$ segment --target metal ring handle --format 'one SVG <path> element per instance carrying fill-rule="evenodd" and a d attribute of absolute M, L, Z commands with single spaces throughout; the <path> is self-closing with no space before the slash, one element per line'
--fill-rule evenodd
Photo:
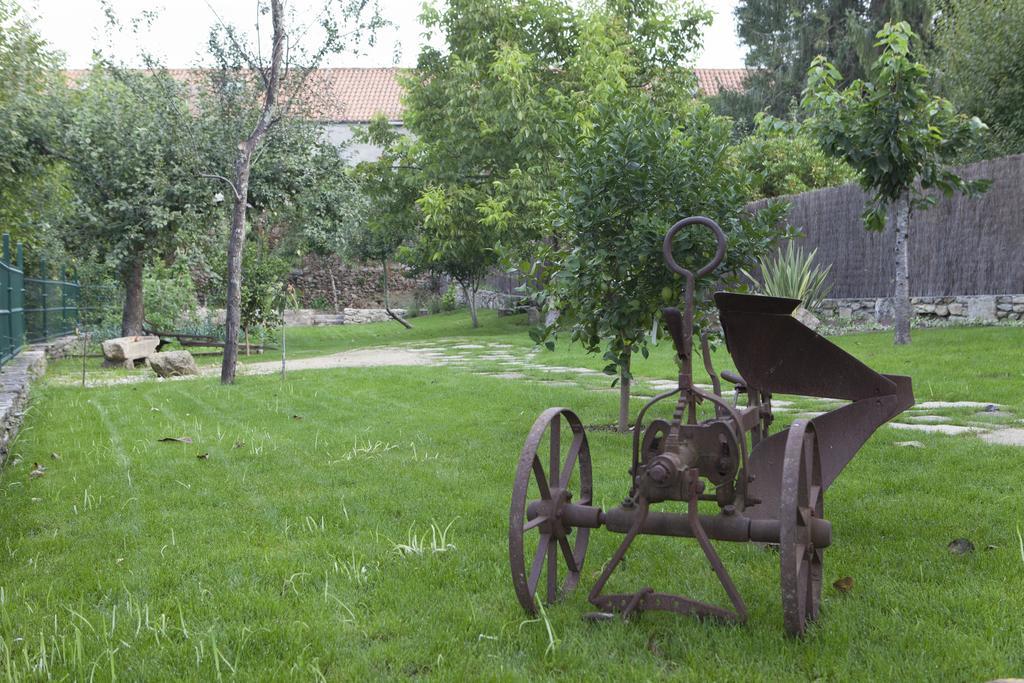
<path fill-rule="evenodd" d="M 663 244 L 663 254 L 666 264 L 670 270 L 686 277 L 699 278 L 713 271 L 721 262 L 725 256 L 727 243 L 725 235 L 720 226 L 712 219 L 702 216 L 692 216 L 679 221 L 670 228 L 665 237 Z M 672 254 L 672 239 L 681 229 L 694 224 L 703 225 L 713 232 L 717 241 L 717 248 L 713 259 L 694 274 L 690 271 L 680 266 L 675 260 Z"/>

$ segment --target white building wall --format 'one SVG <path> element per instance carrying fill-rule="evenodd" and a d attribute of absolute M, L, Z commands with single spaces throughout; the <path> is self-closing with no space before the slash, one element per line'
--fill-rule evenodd
<path fill-rule="evenodd" d="M 375 145 L 351 142 L 357 130 L 364 128 L 366 124 L 352 123 L 326 123 L 324 127 L 324 133 L 327 140 L 333 144 L 340 146 L 347 144 L 347 156 L 350 163 L 354 165 L 362 161 L 375 161 L 381 156 L 382 148 Z M 406 134 L 407 130 L 399 124 L 392 124 L 399 133 Z"/>

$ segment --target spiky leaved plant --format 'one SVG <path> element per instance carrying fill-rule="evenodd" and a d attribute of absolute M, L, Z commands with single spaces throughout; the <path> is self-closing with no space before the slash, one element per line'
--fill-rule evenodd
<path fill-rule="evenodd" d="M 755 277 L 745 270 L 743 272 L 754 284 L 760 293 L 770 296 L 799 299 L 807 310 L 813 310 L 820 306 L 831 290 L 831 286 L 826 280 L 832 266 L 821 268 L 814 264 L 817 248 L 807 254 L 790 240 L 784 249 L 779 249 L 773 257 L 761 258 L 759 262 L 761 279 Z"/>

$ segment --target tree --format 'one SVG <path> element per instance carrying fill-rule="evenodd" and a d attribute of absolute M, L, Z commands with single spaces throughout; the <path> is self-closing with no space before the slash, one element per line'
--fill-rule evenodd
<path fill-rule="evenodd" d="M 202 227 L 205 214 L 212 206 L 212 194 L 195 173 L 194 147 L 188 135 L 192 118 L 181 88 L 165 74 L 113 71 L 97 65 L 69 96 L 68 117 L 58 151 L 69 171 L 67 180 L 73 193 L 74 216 L 60 233 L 71 251 L 85 258 L 96 257 L 116 271 L 125 289 L 122 325 L 122 335 L 141 335 L 144 318 L 143 280 L 146 263 L 158 256 L 171 256 L 186 237 Z"/>
<path fill-rule="evenodd" d="M 411 176 L 398 167 L 405 155 L 404 149 L 409 141 L 392 127 L 384 116 L 378 116 L 358 136 L 360 140 L 379 146 L 384 151 L 376 161 L 358 163 L 355 173 L 368 204 L 365 211 L 365 219 L 359 229 L 349 232 L 337 251 L 349 259 L 357 261 L 375 261 L 381 263 L 385 309 L 394 319 L 407 328 L 412 326 L 390 310 L 390 261 L 396 258 L 399 249 L 412 235 L 419 221 L 419 213 L 414 209 L 419 188 L 409 183 Z"/>
<path fill-rule="evenodd" d="M 232 26 L 220 22 L 211 32 L 209 43 L 210 53 L 217 65 L 215 77 L 219 85 L 215 90 L 230 106 L 230 113 L 242 112 L 242 126 L 235 131 L 234 158 L 231 171 L 205 174 L 226 183 L 229 188 L 232 211 L 227 250 L 227 276 L 225 350 L 221 371 L 221 383 L 234 383 L 237 360 L 241 313 L 242 259 L 250 194 L 249 187 L 253 164 L 267 135 L 294 110 L 297 115 L 314 111 L 316 105 L 305 88 L 307 78 L 327 55 L 341 51 L 352 41 L 359 41 L 367 30 L 371 34 L 383 23 L 375 12 L 365 22 L 362 15 L 370 0 L 327 0 L 317 19 L 324 35 L 323 42 L 313 50 L 306 50 L 301 42 L 305 31 L 290 37 L 286 29 L 287 18 L 283 0 L 269 0 L 272 30 L 269 48 L 269 61 L 264 59 L 259 39 L 260 17 L 267 15 L 267 4 L 259 2 L 255 44 L 250 46 L 245 35 Z M 254 117 L 245 115 L 246 108 L 237 106 L 247 98 L 246 93 L 256 93 L 261 104 Z M 338 26 L 350 28 L 346 34 Z"/>
<path fill-rule="evenodd" d="M 251 167 L 255 152 L 278 115 L 277 106 L 281 81 L 285 48 L 285 19 L 282 0 L 271 0 L 271 7 L 273 30 L 269 65 L 254 63 L 263 87 L 263 105 L 255 125 L 244 139 L 238 144 L 233 176 L 229 183 L 233 195 L 231 225 L 227 251 L 227 280 L 225 342 L 220 381 L 224 384 L 233 384 L 236 371 L 241 311 L 242 258 L 244 243 Z"/>
<path fill-rule="evenodd" d="M 946 0 L 946 6 L 936 28 L 935 49 L 931 59 L 942 92 L 964 111 L 978 116 L 990 126 L 991 134 L 986 136 L 984 147 L 971 155 L 986 158 L 1024 152 L 1024 18 L 1024 3 L 1019 0 Z"/>
<path fill-rule="evenodd" d="M 428 7 L 423 14 L 424 25 L 444 38 L 446 50 L 424 47 L 415 71 L 406 81 L 405 122 L 415 137 L 397 170 L 415 177 L 407 184 L 421 188 L 415 201 L 422 217 L 405 253 L 421 268 L 445 271 L 462 286 L 475 320 L 474 294 L 482 277 L 500 261 L 538 261 L 546 248 L 557 247 L 560 229 L 552 224 L 562 176 L 564 150 L 571 145 L 579 113 L 604 97 L 611 86 L 604 78 L 639 89 L 656 82 L 658 92 L 686 91 L 688 97 L 694 86 L 692 71 L 682 68 L 708 14 L 685 5 L 657 0 L 610 0 L 576 9 L 572 3 L 556 0 L 452 0 L 443 13 Z M 630 56 L 628 69 L 580 55 L 581 42 L 588 37 L 590 17 L 598 14 L 614 16 L 621 29 L 594 50 Z"/>
<path fill-rule="evenodd" d="M 70 210 L 71 198 L 66 186 L 66 169 L 56 152 L 65 85 L 60 72 L 61 61 L 48 47 L 15 1 L 0 0 L 0 224 L 17 241 L 43 248 L 51 255 L 59 251 L 59 243 L 52 229 Z"/>
<path fill-rule="evenodd" d="M 281 308 L 285 295 L 285 278 L 289 269 L 289 262 L 268 253 L 264 245 L 250 239 L 246 244 L 244 257 L 246 276 L 241 288 L 240 305 L 240 324 L 245 336 L 246 356 L 250 351 L 251 333 L 258 328 L 273 328 L 283 322 Z"/>
<path fill-rule="evenodd" d="M 843 75 L 823 57 L 816 58 L 809 71 L 803 105 L 827 152 L 846 161 L 858 173 L 861 186 L 872 194 L 863 216 L 867 230 L 884 230 L 890 205 L 895 208 L 895 281 L 894 286 L 895 344 L 910 344 L 909 221 L 911 210 L 928 208 L 936 199 L 928 190 L 937 189 L 947 196 L 960 192 L 972 195 L 987 188 L 987 181 L 965 181 L 945 164 L 973 141 L 985 125 L 977 118 L 959 114 L 948 100 L 929 95 L 926 86 L 930 75 L 925 66 L 913 60 L 912 43 L 918 38 L 906 22 L 888 23 L 877 35 L 881 54 L 872 68 L 873 81 L 856 80 L 843 90 L 837 87 Z"/>
<path fill-rule="evenodd" d="M 865 77 L 876 55 L 872 37 L 889 20 L 905 20 L 928 41 L 937 0 L 742 0 L 735 9 L 738 38 L 747 47 L 746 64 L 756 71 L 747 80 L 748 96 L 758 103 L 754 110 L 763 110 L 782 118 L 797 107 L 807 70 L 815 56 L 824 55 L 849 80 Z"/>
<path fill-rule="evenodd" d="M 769 222 L 780 216 L 776 208 L 764 212 L 754 221 L 744 217 L 743 175 L 722 151 L 729 137 L 729 121 L 715 117 L 705 106 L 692 104 L 677 116 L 657 109 L 645 94 L 635 94 L 633 100 L 607 112 L 591 134 L 582 138 L 569 160 L 561 219 L 576 228 L 568 239 L 568 254 L 552 281 L 553 296 L 561 313 L 557 325 L 570 328 L 571 338 L 592 352 L 602 350 L 609 363 L 605 372 L 619 375 L 620 391 L 619 431 L 628 430 L 631 359 L 637 353 L 647 356 L 652 322 L 660 327 L 660 306 L 679 304 L 680 279 L 665 267 L 660 251 L 666 229 L 682 217 L 698 214 L 713 216 L 724 228 L 730 241 L 727 259 L 713 277 L 735 280 L 741 268 L 748 268 L 782 236 Z M 696 231 L 680 235 L 676 259 L 695 271 L 714 254 L 714 243 L 707 234 Z M 706 278 L 697 285 L 709 294 L 714 279 Z"/>
<path fill-rule="evenodd" d="M 854 180 L 856 176 L 844 161 L 828 155 L 822 150 L 815 136 L 797 121 L 785 121 L 760 112 L 755 118 L 755 130 L 734 147 L 734 156 L 738 164 L 750 173 L 751 195 L 754 199 L 800 193 L 808 190 L 838 185 Z"/>
<path fill-rule="evenodd" d="M 475 294 L 483 277 L 497 264 L 501 250 L 516 250 L 541 238 L 549 228 L 546 218 L 552 193 L 561 131 L 556 121 L 568 103 L 565 97 L 566 68 L 577 38 L 576 13 L 568 3 L 557 0 L 451 0 L 443 13 L 426 6 L 422 20 L 428 31 L 439 33 L 445 42 L 445 52 L 428 45 L 420 53 L 416 69 L 405 81 L 405 124 L 412 134 L 410 141 L 400 143 L 401 160 L 395 164 L 403 188 L 416 188 L 412 198 L 420 217 L 403 256 L 417 269 L 446 273 L 461 285 L 476 327 Z"/>
<path fill-rule="evenodd" d="M 774 206 L 753 220 L 742 211 L 749 198 L 745 174 L 728 155 L 731 121 L 715 115 L 707 104 L 693 98 L 693 72 L 685 66 L 685 54 L 697 44 L 696 34 L 674 44 L 677 51 L 652 69 L 633 49 L 632 24 L 615 11 L 595 11 L 583 20 L 579 49 L 569 65 L 582 87 L 574 97 L 570 140 L 561 153 L 565 161 L 558 184 L 561 188 L 553 218 L 558 245 L 549 255 L 548 305 L 561 311 L 556 322 L 534 336 L 540 342 L 563 330 L 590 352 L 604 352 L 607 373 L 617 375 L 620 389 L 619 430 L 628 429 L 631 364 L 635 354 L 647 355 L 652 325 L 661 328 L 660 306 L 680 303 L 680 279 L 666 268 L 660 253 L 665 231 L 679 219 L 696 214 L 710 215 L 722 224 L 730 239 L 729 257 L 715 276 L 730 280 L 773 245 L 780 234 L 772 222 L 781 215 Z M 711 236 L 695 230 L 680 236 L 676 255 L 681 263 L 700 266 L 715 252 Z M 693 26 L 694 14 L 676 14 L 674 22 L 659 22 L 650 43 L 662 44 L 672 27 Z M 704 279 L 698 285 L 706 290 L 711 283 Z"/>

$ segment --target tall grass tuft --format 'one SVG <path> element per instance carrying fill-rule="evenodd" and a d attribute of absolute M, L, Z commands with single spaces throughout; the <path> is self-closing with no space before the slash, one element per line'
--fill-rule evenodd
<path fill-rule="evenodd" d="M 817 248 L 807 254 L 790 240 L 784 250 L 780 248 L 773 257 L 759 259 L 761 280 L 744 270 L 743 274 L 752 281 L 760 293 L 770 296 L 799 299 L 807 310 L 813 310 L 820 306 L 831 290 L 831 285 L 825 281 L 831 269 L 831 264 L 824 268 L 814 265 Z"/>

